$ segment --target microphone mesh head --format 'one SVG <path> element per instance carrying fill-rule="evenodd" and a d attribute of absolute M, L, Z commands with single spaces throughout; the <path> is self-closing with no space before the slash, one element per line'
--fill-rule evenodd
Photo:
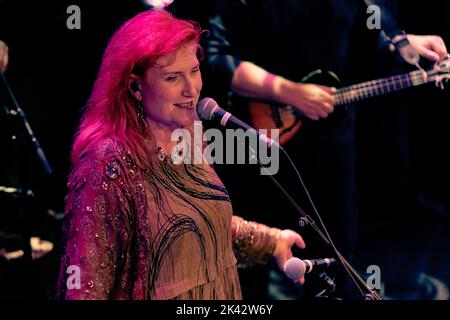
<path fill-rule="evenodd" d="M 197 114 L 199 115 L 202 120 L 211 120 L 212 118 L 214 109 L 218 106 L 217 102 L 214 99 L 206 97 L 199 101 L 196 107 Z"/>
<path fill-rule="evenodd" d="M 290 259 L 285 263 L 284 267 L 284 271 L 288 277 L 292 280 L 296 280 L 300 278 L 300 277 L 304 275 L 306 270 L 304 262 L 300 259 L 295 257 Z"/>

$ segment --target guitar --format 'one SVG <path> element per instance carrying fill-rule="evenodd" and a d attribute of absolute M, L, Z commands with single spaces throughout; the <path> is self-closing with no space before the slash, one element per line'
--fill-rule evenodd
<path fill-rule="evenodd" d="M 444 80 L 447 82 L 450 78 L 450 54 L 446 59 L 436 64 L 429 71 L 421 70 L 414 71 L 409 73 L 365 82 L 341 88 L 334 94 L 335 102 L 334 106 L 341 111 L 336 110 L 326 119 L 319 121 L 325 123 L 329 126 L 339 124 L 345 117 L 345 113 L 348 105 L 354 102 L 394 92 L 428 83 L 435 82 L 438 87 L 444 88 Z M 249 112 L 252 126 L 257 129 L 266 129 L 270 137 L 270 129 L 279 129 L 279 140 L 280 144 L 284 144 L 290 140 L 301 129 L 304 116 L 293 106 L 259 100 L 253 100 L 249 102 Z M 301 83 L 318 83 L 339 88 L 340 84 L 339 78 L 333 73 L 329 71 L 315 70 L 302 79 Z"/>

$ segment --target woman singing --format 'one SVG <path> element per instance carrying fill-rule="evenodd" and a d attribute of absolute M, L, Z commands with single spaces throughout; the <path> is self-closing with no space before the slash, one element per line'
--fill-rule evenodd
<path fill-rule="evenodd" d="M 300 235 L 290 230 L 278 230 L 234 216 L 227 191 L 210 164 L 178 164 L 173 162 L 172 151 L 179 157 L 185 157 L 187 152 L 178 141 L 171 141 L 171 132 L 181 128 L 192 131 L 194 121 L 198 119 L 195 109 L 202 86 L 198 56 L 201 31 L 195 23 L 177 19 L 161 9 L 142 13 L 127 21 L 113 36 L 105 51 L 100 70 L 73 145 L 72 155 L 73 169 L 69 180 L 64 227 L 64 250 L 58 284 L 58 298 L 63 299 L 242 299 L 236 267 L 264 263 L 273 256 L 281 267 L 292 255 L 292 244 L 304 249 L 304 243 Z"/>

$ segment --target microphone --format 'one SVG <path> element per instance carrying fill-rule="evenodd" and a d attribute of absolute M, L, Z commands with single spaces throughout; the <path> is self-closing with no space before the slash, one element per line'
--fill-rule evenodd
<path fill-rule="evenodd" d="M 284 266 L 284 271 L 288 277 L 293 280 L 296 280 L 304 275 L 313 271 L 319 273 L 336 264 L 336 260 L 332 258 L 317 259 L 307 260 L 302 260 L 298 258 L 294 257 L 286 262 Z"/>
<path fill-rule="evenodd" d="M 235 129 L 242 129 L 246 130 L 250 132 L 258 137 L 260 141 L 270 146 L 276 145 L 275 146 L 281 149 L 281 146 L 277 142 L 256 130 L 244 122 L 235 117 L 230 113 L 219 107 L 216 101 L 212 98 L 206 97 L 199 101 L 197 105 L 196 110 L 198 114 L 202 120 L 210 120 L 218 123 L 224 127 L 229 127 Z"/>

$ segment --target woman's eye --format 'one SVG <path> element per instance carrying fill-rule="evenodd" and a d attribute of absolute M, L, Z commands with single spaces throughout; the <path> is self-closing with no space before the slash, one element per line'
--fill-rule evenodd
<path fill-rule="evenodd" d="M 170 76 L 165 79 L 168 81 L 174 81 L 179 77 L 175 76 Z"/>
<path fill-rule="evenodd" d="M 191 71 L 194 73 L 198 72 L 201 70 L 198 68 L 196 68 Z"/>

